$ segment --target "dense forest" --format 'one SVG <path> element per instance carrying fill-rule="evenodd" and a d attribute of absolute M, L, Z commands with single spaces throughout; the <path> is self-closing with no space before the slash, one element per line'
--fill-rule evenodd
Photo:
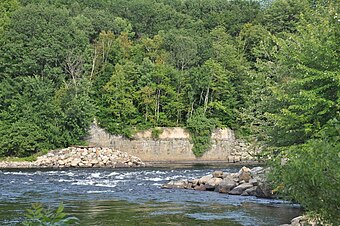
<path fill-rule="evenodd" d="M 326 219 L 340 220 L 336 213 L 340 213 L 338 189 L 340 185 L 339 123 L 340 85 L 339 62 L 339 2 L 335 0 L 265 0 L 259 1 L 191 0 L 1 0 L 0 8 L 0 156 L 27 156 L 48 150 L 82 143 L 90 124 L 95 120 L 109 132 L 130 137 L 137 131 L 153 128 L 178 126 L 187 128 L 193 136 L 194 152 L 199 157 L 209 146 L 210 132 L 217 127 L 228 127 L 237 131 L 238 135 L 262 146 L 264 158 L 272 159 L 277 190 L 288 193 L 291 197 Z M 285 165 L 275 164 L 284 158 L 290 159 Z"/>

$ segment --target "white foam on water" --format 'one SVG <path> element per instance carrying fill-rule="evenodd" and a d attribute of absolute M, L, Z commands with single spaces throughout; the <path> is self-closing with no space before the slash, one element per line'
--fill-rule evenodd
<path fill-rule="evenodd" d="M 108 177 L 119 175 L 119 173 L 115 172 L 113 172 L 109 174 Z"/>
<path fill-rule="evenodd" d="M 100 178 L 100 173 L 93 173 L 89 176 L 95 178 Z"/>
<path fill-rule="evenodd" d="M 73 182 L 74 180 L 60 179 L 59 178 L 58 182 Z"/>
<path fill-rule="evenodd" d="M 164 178 L 164 180 L 173 180 L 178 179 L 181 178 L 179 179 L 185 178 L 187 178 L 180 175 L 175 175 L 177 176 L 173 176 Z"/>
<path fill-rule="evenodd" d="M 155 181 L 155 182 L 159 181 L 163 181 L 165 179 L 161 178 L 145 178 L 145 180 L 151 181 Z"/>
<path fill-rule="evenodd" d="M 118 179 L 122 180 L 126 178 L 125 177 L 124 175 L 120 175 L 115 177 L 117 179 Z"/>
<path fill-rule="evenodd" d="M 73 185 L 94 185 L 95 183 L 95 181 L 83 180 L 84 181 L 78 181 L 71 184 Z"/>
<path fill-rule="evenodd" d="M 63 171 L 49 171 L 45 173 L 48 175 L 52 175 L 61 174 L 59 175 L 64 174 L 67 172 Z"/>
<path fill-rule="evenodd" d="M 102 191 L 98 190 L 95 190 L 91 191 L 87 191 L 88 194 L 105 193 L 113 193 L 116 191 L 110 190 L 106 190 Z"/>
<path fill-rule="evenodd" d="M 18 172 L 4 172 L 5 175 L 18 175 L 31 176 L 37 174 L 35 173 L 25 173 L 20 171 Z"/>
<path fill-rule="evenodd" d="M 109 187 L 113 188 L 117 186 L 116 184 L 104 184 L 98 183 L 96 184 L 95 185 L 95 186 L 100 187 Z"/>
<path fill-rule="evenodd" d="M 75 174 L 71 172 L 69 172 L 65 175 L 70 176 L 74 176 Z"/>
<path fill-rule="evenodd" d="M 144 173 L 145 175 L 154 174 L 162 174 L 163 175 L 168 173 L 169 172 L 159 171 L 149 171 Z"/>

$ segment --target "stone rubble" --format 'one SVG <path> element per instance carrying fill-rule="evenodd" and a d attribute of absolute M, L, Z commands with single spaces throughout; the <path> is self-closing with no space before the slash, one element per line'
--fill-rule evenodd
<path fill-rule="evenodd" d="M 292 219 L 290 224 L 283 224 L 279 226 L 317 226 L 321 225 L 330 226 L 332 225 L 322 223 L 317 221 L 316 219 L 312 219 L 310 216 L 302 215 L 303 216 L 299 216 Z"/>
<path fill-rule="evenodd" d="M 162 185 L 162 188 L 170 189 L 175 188 L 187 189 L 191 189 L 203 191 L 214 191 L 227 194 L 234 195 L 251 196 L 255 196 L 263 198 L 274 198 L 271 187 L 266 182 L 265 174 L 267 170 L 262 167 L 255 167 L 251 169 L 246 167 L 242 167 L 238 173 L 228 173 L 220 171 L 216 171 L 209 175 L 204 176 L 200 178 L 191 180 L 182 180 L 176 181 L 172 180 L 166 184 Z"/>
<path fill-rule="evenodd" d="M 38 157 L 36 161 L 32 162 L 0 162 L 0 168 L 59 168 L 82 167 L 86 168 L 97 167 L 104 167 L 108 168 L 123 167 L 142 167 L 146 164 L 142 162 L 140 158 L 130 155 L 128 153 L 115 150 L 111 148 L 99 147 L 71 147 L 58 150 L 54 150 L 45 155 Z"/>

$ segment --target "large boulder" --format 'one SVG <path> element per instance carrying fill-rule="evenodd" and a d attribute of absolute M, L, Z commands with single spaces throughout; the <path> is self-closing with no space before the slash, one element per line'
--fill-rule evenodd
<path fill-rule="evenodd" d="M 223 173 L 224 175 L 223 171 L 214 171 L 212 174 L 214 178 L 223 178 Z"/>
<path fill-rule="evenodd" d="M 255 196 L 261 198 L 274 198 L 274 194 L 273 194 L 271 186 L 266 183 L 260 183 L 257 187 Z"/>
<path fill-rule="evenodd" d="M 253 185 L 249 183 L 244 183 L 242 184 L 237 186 L 231 190 L 228 194 L 235 195 L 240 195 L 246 190 L 252 187 L 253 187 Z"/>
<path fill-rule="evenodd" d="M 232 179 L 227 177 L 223 179 L 219 184 L 218 188 L 218 192 L 223 193 L 229 193 L 229 191 L 231 191 L 235 186 L 236 188 L 236 182 Z"/>
<path fill-rule="evenodd" d="M 206 175 L 208 176 L 204 176 L 199 179 L 198 183 L 201 184 L 206 184 L 209 180 L 213 178 L 213 176 L 211 175 Z"/>
<path fill-rule="evenodd" d="M 206 189 L 205 185 L 201 184 L 196 186 L 195 185 L 194 190 L 201 191 L 205 191 Z"/>
<path fill-rule="evenodd" d="M 255 176 L 256 175 L 265 173 L 264 172 L 264 168 L 262 167 L 255 167 L 251 169 L 251 175 Z"/>
<path fill-rule="evenodd" d="M 242 167 L 239 172 L 238 175 L 239 182 L 240 181 L 244 180 L 246 182 L 250 182 L 248 181 L 252 178 L 251 175 L 251 171 L 250 169 L 246 167 Z"/>
<path fill-rule="evenodd" d="M 181 180 L 175 181 L 173 180 L 167 183 L 162 185 L 162 188 L 171 189 L 176 188 L 185 189 L 187 188 L 189 183 L 187 183 L 189 182 L 185 180 Z"/>
<path fill-rule="evenodd" d="M 318 221 L 305 215 L 301 216 L 299 216 L 292 219 L 290 224 L 284 224 L 279 226 L 308 226 L 325 225 L 321 222 L 316 222 Z"/>
<path fill-rule="evenodd" d="M 211 191 L 215 190 L 216 187 L 221 183 L 222 179 L 220 178 L 215 178 L 215 177 L 210 179 L 204 184 L 206 188 L 206 190 Z"/>
<path fill-rule="evenodd" d="M 256 196 L 256 194 L 257 186 L 252 186 L 254 187 L 251 187 L 245 190 L 241 195 L 244 196 Z"/>

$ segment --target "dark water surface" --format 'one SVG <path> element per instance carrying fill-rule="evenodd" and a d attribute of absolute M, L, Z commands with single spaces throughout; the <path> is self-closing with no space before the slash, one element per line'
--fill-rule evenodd
<path fill-rule="evenodd" d="M 24 210 L 30 207 L 31 203 L 40 202 L 48 206 L 55 207 L 62 201 L 65 207 L 65 212 L 78 217 L 81 221 L 81 225 L 250 225 L 265 225 L 272 226 L 290 222 L 291 219 L 301 213 L 300 209 L 294 205 L 278 200 L 259 199 L 255 197 L 234 196 L 212 192 L 204 192 L 188 190 L 171 190 L 161 189 L 160 185 L 171 179 L 186 179 L 197 178 L 209 174 L 214 170 L 220 169 L 226 172 L 237 172 L 239 168 L 227 166 L 223 168 L 203 167 L 175 168 L 146 168 L 124 169 L 44 169 L 40 170 L 34 169 L 0 170 L 0 225 L 17 225 L 23 218 Z"/>

